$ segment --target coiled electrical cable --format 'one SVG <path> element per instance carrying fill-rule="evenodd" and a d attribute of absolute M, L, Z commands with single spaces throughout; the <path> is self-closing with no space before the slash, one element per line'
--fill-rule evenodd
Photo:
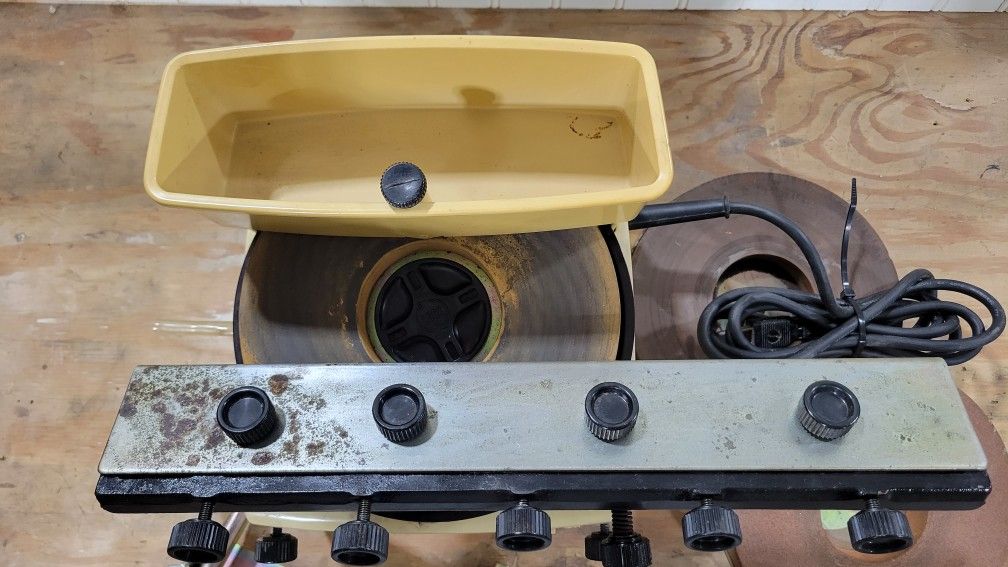
<path fill-rule="evenodd" d="M 956 280 L 935 278 L 929 270 L 917 269 L 905 275 L 891 288 L 860 298 L 855 297 L 847 270 L 846 247 L 856 202 L 856 186 L 852 186 L 851 203 L 843 236 L 844 242 L 841 264 L 844 289 L 840 297 L 834 295 L 824 263 L 812 242 L 793 221 L 771 209 L 748 203 L 733 203 L 726 199 L 647 205 L 630 223 L 631 230 L 738 215 L 757 217 L 777 226 L 795 242 L 809 264 L 816 289 L 815 293 L 780 288 L 752 287 L 737 289 L 718 296 L 702 311 L 697 324 L 697 336 L 703 350 L 710 358 L 813 358 L 938 356 L 952 366 L 970 360 L 1004 331 L 1006 322 L 1005 310 L 990 293 L 972 284 Z M 973 298 L 988 311 L 991 322 L 988 327 L 977 312 L 959 303 L 940 299 L 938 292 L 954 292 Z M 759 323 L 772 319 L 778 336 L 796 337 L 785 344 L 769 347 L 753 331 L 767 327 Z M 964 336 L 964 327 L 969 327 L 969 336 Z"/>

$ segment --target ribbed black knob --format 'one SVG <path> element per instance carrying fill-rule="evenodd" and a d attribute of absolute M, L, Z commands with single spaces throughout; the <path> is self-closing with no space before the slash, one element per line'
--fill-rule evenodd
<path fill-rule="evenodd" d="M 647 567 L 651 565 L 652 559 L 649 539 L 634 531 L 632 510 L 627 509 L 612 509 L 612 534 L 601 542 L 600 548 L 603 567 Z"/>
<path fill-rule="evenodd" d="M 737 515 L 732 509 L 712 505 L 706 500 L 703 505 L 692 510 L 684 515 L 682 522 L 683 539 L 686 545 L 692 549 L 702 551 L 724 551 L 738 546 L 742 540 L 740 523 Z"/>
<path fill-rule="evenodd" d="M 638 534 L 627 537 L 616 538 L 611 537 L 604 541 L 601 546 L 603 567 L 649 567 L 652 563 L 652 557 L 649 540 Z"/>
<path fill-rule="evenodd" d="M 274 528 L 270 535 L 260 538 L 256 541 L 255 562 L 260 563 L 273 564 L 293 561 L 297 558 L 298 546 L 298 542 L 297 538 L 289 534 L 283 532 L 278 528 Z"/>
<path fill-rule="evenodd" d="M 403 443 L 416 439 L 425 431 L 428 417 L 427 407 L 423 396 L 419 390 L 409 384 L 396 384 L 383 389 L 376 397 L 372 405 L 373 417 L 381 433 L 388 439 L 396 443 Z"/>
<path fill-rule="evenodd" d="M 876 554 L 897 552 L 910 547 L 913 543 L 913 536 L 906 516 L 902 511 L 880 508 L 877 501 L 869 501 L 869 507 L 856 514 L 848 520 L 848 528 L 851 544 L 855 550 L 863 553 Z"/>
<path fill-rule="evenodd" d="M 391 206 L 398 208 L 407 208 L 415 206 L 422 200 L 426 192 L 427 185 L 425 176 L 420 168 L 413 163 L 405 162 L 398 162 L 387 168 L 381 176 L 380 185 L 382 195 Z"/>
<path fill-rule="evenodd" d="M 388 558 L 389 533 L 385 528 L 373 522 L 364 520 L 354 520 L 337 527 L 333 536 L 331 556 L 333 560 L 343 564 L 360 566 L 367 565 L 376 565 L 384 562 Z"/>
<path fill-rule="evenodd" d="M 257 387 L 245 386 L 230 391 L 221 400 L 217 409 L 217 424 L 234 442 L 243 447 L 254 446 L 269 438 L 280 424 L 276 411 L 267 394 Z"/>
<path fill-rule="evenodd" d="M 585 537 L 584 546 L 584 551 L 586 559 L 594 561 L 602 561 L 601 543 L 612 534 L 611 530 L 608 524 L 602 523 L 598 531 L 593 532 Z"/>
<path fill-rule="evenodd" d="M 822 441 L 834 440 L 846 434 L 858 420 L 860 413 L 859 401 L 850 389 L 836 382 L 823 380 L 811 384 L 805 391 L 798 412 L 799 421 L 809 434 Z"/>
<path fill-rule="evenodd" d="M 547 513 L 522 501 L 517 505 L 501 512 L 496 519 L 496 544 L 503 549 L 520 552 L 538 551 L 547 548 L 551 543 L 552 536 L 550 519 Z"/>
<path fill-rule="evenodd" d="M 190 519 L 176 524 L 172 530 L 167 549 L 167 554 L 174 559 L 186 563 L 215 563 L 221 561 L 226 555 L 229 537 L 229 533 L 224 526 L 210 519 Z"/>
<path fill-rule="evenodd" d="M 585 401 L 586 421 L 588 428 L 593 435 L 599 439 L 608 442 L 616 441 L 626 436 L 633 430 L 638 416 L 639 408 L 637 397 L 627 386 L 614 382 L 607 382 L 596 385 L 588 393 Z"/>

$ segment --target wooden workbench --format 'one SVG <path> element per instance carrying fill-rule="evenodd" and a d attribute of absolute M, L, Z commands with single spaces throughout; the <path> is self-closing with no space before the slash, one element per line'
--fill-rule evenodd
<path fill-rule="evenodd" d="M 100 511 L 93 496 L 97 462 L 132 366 L 144 363 L 233 362 L 229 321 L 246 234 L 217 226 L 195 213 L 157 207 L 143 193 L 140 179 L 155 92 L 164 63 L 179 51 L 252 42 L 338 36 L 413 33 L 492 33 L 564 36 L 642 43 L 656 57 L 663 84 L 678 193 L 719 175 L 759 169 L 803 176 L 844 195 L 851 175 L 860 178 L 861 209 L 886 242 L 901 274 L 917 266 L 973 282 L 1008 301 L 1008 14 L 956 15 L 930 13 L 909 15 L 814 13 L 559 12 L 365 9 L 150 8 L 0 4 L 0 347 L 0 563 L 7 565 L 166 565 L 165 540 L 175 517 L 116 516 Z M 953 372 L 964 390 L 976 399 L 1004 435 L 1008 435 L 1008 339 Z M 430 540 L 404 539 L 396 565 L 419 564 L 418 556 L 441 558 L 430 565 L 514 565 L 515 558 L 495 555 L 488 537 L 446 536 Z M 724 559 L 682 554 L 675 525 L 651 532 L 658 565 L 716 563 Z M 549 558 L 521 558 L 516 565 L 581 565 L 579 533 L 560 536 Z M 305 536 L 304 564 L 328 565 L 326 541 Z"/>

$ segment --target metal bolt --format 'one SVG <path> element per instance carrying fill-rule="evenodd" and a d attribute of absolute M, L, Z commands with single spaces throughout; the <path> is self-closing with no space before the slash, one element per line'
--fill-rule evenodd
<path fill-rule="evenodd" d="M 612 534 L 617 537 L 628 537 L 634 534 L 632 511 L 624 509 L 615 509 L 611 511 L 612 517 Z"/>
<path fill-rule="evenodd" d="M 212 516 L 214 505 L 213 501 L 209 500 L 204 500 L 201 505 L 201 507 L 198 516 L 198 520 L 210 520 Z"/>
<path fill-rule="evenodd" d="M 370 521 L 371 506 L 371 502 L 369 498 L 363 498 L 358 501 L 357 521 Z"/>

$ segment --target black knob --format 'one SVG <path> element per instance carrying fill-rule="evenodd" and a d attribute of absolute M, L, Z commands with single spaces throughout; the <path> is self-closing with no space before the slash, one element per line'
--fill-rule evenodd
<path fill-rule="evenodd" d="M 496 519 L 496 544 L 503 549 L 518 552 L 528 552 L 541 550 L 547 548 L 551 543 L 552 537 L 550 517 L 544 511 L 528 505 L 527 501 L 522 500 L 518 505 L 500 512 Z"/>
<path fill-rule="evenodd" d="M 341 525 L 334 530 L 331 554 L 333 560 L 342 564 L 359 566 L 376 565 L 384 562 L 388 558 L 389 536 L 388 530 L 370 520 L 370 500 L 361 500 L 358 505 L 358 514 L 356 520 Z"/>
<path fill-rule="evenodd" d="M 596 385 L 588 392 L 585 402 L 586 420 L 588 428 L 594 436 L 603 441 L 610 442 L 623 438 L 630 433 L 635 426 L 639 410 L 638 400 L 634 393 L 625 385 L 614 382 L 607 382 Z"/>
<path fill-rule="evenodd" d="M 289 534 L 285 533 L 279 528 L 273 528 L 272 533 L 269 535 L 258 539 L 256 543 L 255 559 L 256 563 L 275 564 L 293 561 L 297 558 L 298 546 L 298 542 L 297 538 Z"/>
<path fill-rule="evenodd" d="M 388 439 L 396 443 L 403 443 L 416 439 L 425 431 L 428 417 L 427 407 L 422 393 L 413 386 L 406 384 L 395 384 L 384 389 L 376 396 L 372 407 L 373 417 L 381 433 Z"/>
<path fill-rule="evenodd" d="M 390 205 L 397 208 L 409 208 L 414 206 L 422 200 L 426 192 L 426 179 L 421 169 L 413 163 L 405 162 L 398 162 L 387 168 L 381 176 L 380 186 L 383 196 Z"/>
<path fill-rule="evenodd" d="M 246 386 L 237 388 L 229 392 L 223 397 L 218 406 L 216 419 L 219 426 L 234 442 L 243 447 L 254 446 L 269 438 L 275 431 L 279 423 L 276 411 L 267 394 L 257 387 Z"/>
<path fill-rule="evenodd" d="M 594 561 L 602 561 L 601 543 L 612 534 L 611 530 L 608 524 L 604 523 L 600 525 L 599 530 L 592 533 L 585 537 L 584 546 L 584 551 L 586 559 Z"/>
<path fill-rule="evenodd" d="M 705 500 L 703 504 L 685 514 L 682 521 L 683 540 L 689 548 L 700 551 L 708 551 L 712 552 L 729 550 L 739 545 L 742 540 L 741 529 L 738 516 L 732 509 L 718 506 L 713 506 L 709 500 Z"/>
<path fill-rule="evenodd" d="M 858 420 L 860 412 L 859 401 L 852 391 L 843 385 L 832 381 L 823 380 L 813 383 L 805 391 L 798 412 L 800 424 L 814 437 L 822 441 L 830 441 L 845 435 Z"/>
<path fill-rule="evenodd" d="M 227 552 L 229 537 L 229 532 L 224 526 L 211 519 L 213 503 L 204 501 L 198 518 L 186 520 L 175 525 L 172 530 L 167 549 L 167 554 L 174 559 L 186 563 L 216 563 L 222 560 Z"/>
<path fill-rule="evenodd" d="M 647 567 L 651 565 L 652 559 L 649 539 L 634 531 L 631 510 L 618 509 L 612 511 L 612 534 L 601 543 L 602 567 Z"/>
<path fill-rule="evenodd" d="M 869 500 L 867 509 L 860 511 L 848 520 L 848 529 L 852 547 L 857 551 L 870 554 L 877 554 L 897 552 L 909 548 L 913 543 L 913 537 L 907 517 L 902 511 L 890 509 L 881 508 L 877 500 Z"/>

